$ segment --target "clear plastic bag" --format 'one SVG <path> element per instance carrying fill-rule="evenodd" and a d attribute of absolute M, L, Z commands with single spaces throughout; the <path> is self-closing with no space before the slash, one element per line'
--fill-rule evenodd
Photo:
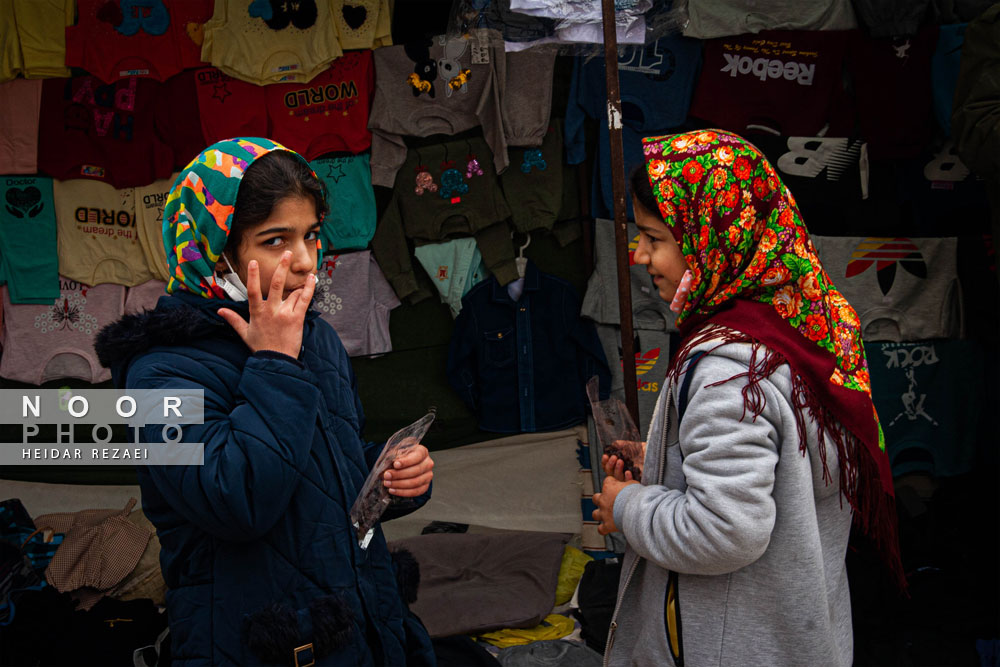
<path fill-rule="evenodd" d="M 600 401 L 598 377 L 594 376 L 587 382 L 586 389 L 594 420 L 598 440 L 604 454 L 616 456 L 623 460 L 625 472 L 631 472 L 633 480 L 641 481 L 644 453 L 640 434 L 626 406 L 619 400 L 615 398 Z"/>
<path fill-rule="evenodd" d="M 366 480 L 359 495 L 350 510 L 350 519 L 355 528 L 359 546 L 365 550 L 373 534 L 376 525 L 393 498 L 388 492 L 383 479 L 385 472 L 389 470 L 395 460 L 421 441 L 429 429 L 436 416 L 436 408 L 430 408 L 429 412 L 417 421 L 393 434 L 387 442 Z"/>

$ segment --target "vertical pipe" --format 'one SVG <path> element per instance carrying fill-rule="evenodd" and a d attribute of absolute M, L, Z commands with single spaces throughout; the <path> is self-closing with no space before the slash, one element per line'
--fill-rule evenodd
<path fill-rule="evenodd" d="M 633 325 L 628 254 L 627 221 L 626 217 L 624 160 L 622 138 L 622 117 L 618 69 L 617 37 L 614 11 L 614 0 L 602 0 L 602 12 L 606 69 L 607 105 L 612 177 L 618 289 L 620 313 L 624 380 L 625 403 L 636 425 L 639 426 Z"/>

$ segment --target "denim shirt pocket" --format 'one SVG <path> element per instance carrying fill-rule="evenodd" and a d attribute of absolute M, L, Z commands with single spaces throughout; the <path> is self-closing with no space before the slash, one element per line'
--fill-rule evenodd
<path fill-rule="evenodd" d="M 489 366 L 504 367 L 511 365 L 514 360 L 514 327 L 507 327 L 484 332 L 483 352 L 485 364 Z"/>

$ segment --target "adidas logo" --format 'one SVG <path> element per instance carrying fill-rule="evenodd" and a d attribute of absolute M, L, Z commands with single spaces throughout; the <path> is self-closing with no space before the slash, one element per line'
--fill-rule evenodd
<path fill-rule="evenodd" d="M 796 81 L 801 85 L 807 86 L 812 85 L 815 72 L 815 64 L 788 62 L 775 59 L 759 58 L 753 59 L 748 56 L 743 56 L 727 53 L 723 53 L 726 63 L 721 72 L 728 72 L 733 79 L 739 74 L 751 74 L 764 81 L 769 78 L 774 79 L 782 78 L 791 81 Z"/>
<path fill-rule="evenodd" d="M 660 356 L 660 348 L 655 348 L 650 350 L 643 355 L 639 352 L 635 352 L 636 362 L 636 375 L 639 376 L 643 375 L 654 368 Z"/>

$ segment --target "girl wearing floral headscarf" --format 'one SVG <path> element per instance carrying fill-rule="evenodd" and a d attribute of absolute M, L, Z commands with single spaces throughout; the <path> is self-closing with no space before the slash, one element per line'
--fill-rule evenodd
<path fill-rule="evenodd" d="M 203 443 L 203 464 L 138 467 L 144 512 L 158 530 L 174 665 L 225 665 L 432 666 L 435 662 L 428 634 L 405 604 L 415 591 L 401 591 L 381 526 L 361 548 L 349 512 L 383 446 L 363 440 L 364 418 L 349 357 L 333 329 L 310 308 L 320 254 L 319 227 L 328 209 L 322 184 L 301 156 L 266 138 L 235 138 L 210 145 L 181 172 L 167 197 L 163 215 L 163 237 L 171 278 L 155 309 L 126 317 L 102 330 L 97 343 L 99 357 L 121 389 L 201 389 L 204 397 L 204 423 L 183 426 L 183 442 Z M 410 513 L 428 500 L 433 464 L 425 447 L 419 444 L 396 459 L 383 481 L 393 499 L 383 519 Z M 166 437 L 158 426 L 145 426 L 142 442 L 159 443 Z"/>
<path fill-rule="evenodd" d="M 671 302 L 682 337 L 650 427 L 642 485 L 631 480 L 616 456 L 605 460 L 607 477 L 593 512 L 602 533 L 621 530 L 629 545 L 607 652 L 609 665 L 777 665 L 851 665 L 852 626 L 845 556 L 852 522 L 873 540 L 902 584 L 896 535 L 892 480 L 881 431 L 872 401 L 858 317 L 822 268 L 794 199 L 770 164 L 756 148 L 733 133 L 711 130 L 644 139 L 645 167 L 632 175 L 633 203 L 641 236 L 634 260 L 646 266 L 661 297 Z"/>

